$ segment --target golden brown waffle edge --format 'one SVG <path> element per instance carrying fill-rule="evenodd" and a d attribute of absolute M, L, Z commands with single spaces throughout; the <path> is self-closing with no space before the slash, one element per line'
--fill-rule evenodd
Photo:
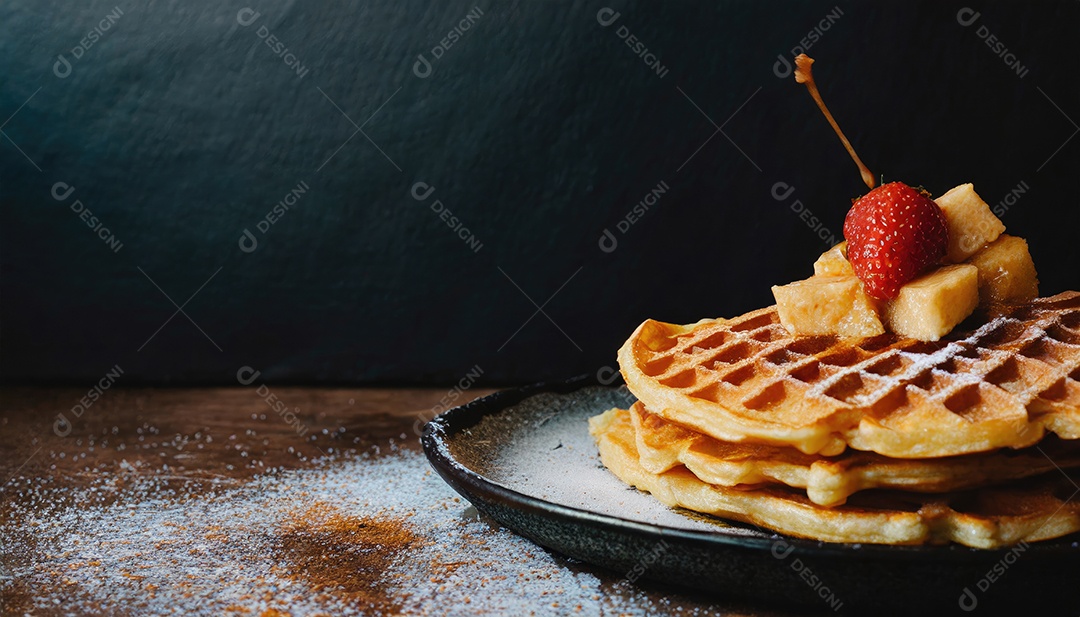
<path fill-rule="evenodd" d="M 654 413 L 722 441 L 790 446 L 808 454 L 837 455 L 848 446 L 898 458 L 930 458 L 1030 446 L 1049 430 L 1064 439 L 1080 439 L 1080 292 L 1071 291 L 1021 305 L 1001 307 L 999 314 L 973 330 L 958 332 L 932 344 L 887 334 L 867 339 L 843 339 L 835 337 L 790 337 L 779 321 L 773 306 L 732 319 L 706 320 L 682 327 L 651 320 L 642 323 L 619 351 L 620 366 L 629 389 Z"/>
<path fill-rule="evenodd" d="M 796 490 L 770 486 L 747 490 L 706 484 L 683 466 L 661 473 L 649 473 L 640 464 L 629 415 L 612 410 L 589 419 L 590 430 L 597 443 L 603 464 L 622 481 L 650 493 L 664 504 L 764 527 L 787 535 L 831 542 L 890 544 L 938 544 L 952 542 L 979 548 L 991 548 L 1058 537 L 1080 530 L 1080 502 L 1069 500 L 1076 488 L 1063 474 L 1051 474 L 1019 484 L 938 495 L 919 495 L 898 491 L 873 491 L 832 509 L 816 505 Z"/>
<path fill-rule="evenodd" d="M 707 484 L 749 489 L 762 484 L 780 484 L 805 490 L 810 502 L 828 507 L 844 504 L 849 496 L 863 490 L 883 488 L 921 493 L 939 493 L 979 488 L 1066 469 L 1080 468 L 1080 443 L 1056 439 L 1044 440 L 1037 446 L 1019 450 L 1003 449 L 992 452 L 935 459 L 895 459 L 871 452 L 848 450 L 836 457 L 806 454 L 789 447 L 723 442 L 673 423 L 647 411 L 639 401 L 628 410 L 615 410 L 611 413 L 626 414 L 630 418 L 640 465 L 648 472 L 659 474 L 682 465 Z"/>

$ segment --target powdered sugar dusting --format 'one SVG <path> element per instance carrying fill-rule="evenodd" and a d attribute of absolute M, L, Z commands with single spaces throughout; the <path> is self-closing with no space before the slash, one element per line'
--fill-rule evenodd
<path fill-rule="evenodd" d="M 0 597 L 12 602 L 4 611 L 108 614 L 287 615 L 404 613 L 425 614 L 601 615 L 713 614 L 704 604 L 657 601 L 628 583 L 612 583 L 482 519 L 431 470 L 421 453 L 396 449 L 381 456 L 327 457 L 313 468 L 285 471 L 271 470 L 250 481 L 186 490 L 172 469 L 103 471 L 85 488 L 55 487 L 42 480 L 19 478 L 7 490 L 20 496 L 0 510 L 0 540 L 10 572 L 0 572 Z M 329 566 L 315 548 L 335 559 L 356 559 L 357 578 L 334 586 L 304 571 Z M 370 567 L 382 572 L 358 572 Z"/>

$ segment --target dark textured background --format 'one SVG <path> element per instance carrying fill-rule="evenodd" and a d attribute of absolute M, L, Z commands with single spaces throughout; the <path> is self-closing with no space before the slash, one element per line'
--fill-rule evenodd
<path fill-rule="evenodd" d="M 853 166 L 802 87 L 774 75 L 774 63 L 837 6 L 844 13 L 810 50 L 824 97 L 873 172 L 940 192 L 968 180 L 993 205 L 1022 181 L 1031 188 L 1003 218 L 1012 233 L 1029 238 L 1046 294 L 1080 286 L 1078 190 L 1080 97 L 1074 70 L 1080 2 L 971 4 L 981 13 L 975 25 L 962 28 L 953 2 L 433 2 L 153 1 L 22 1 L 0 3 L 0 178 L 0 368 L 5 382 L 92 382 L 118 364 L 125 382 L 234 383 L 239 366 L 253 366 L 267 381 L 445 383 L 479 370 L 490 384 L 556 378 L 613 366 L 615 349 L 646 316 L 678 322 L 740 313 L 772 302 L 769 285 L 806 277 L 824 244 L 788 206 L 798 198 L 838 236 L 850 198 L 865 191 Z M 311 190 L 246 254 L 237 240 L 302 180 Z M 606 254 L 597 240 L 662 180 L 671 190 Z M 484 13 L 422 80 L 412 66 L 476 6 Z M 59 79 L 52 68 L 116 6 L 124 15 Z M 463 220 L 483 245 L 475 254 L 428 207 L 436 198 Z M 124 245 L 114 254 L 68 207 L 78 198 Z M 669 72 L 659 78 L 616 35 L 623 25 L 656 53 Z M 1029 71 L 1020 78 L 977 35 L 981 25 L 1003 41 Z M 256 34 L 264 24 L 309 70 L 300 78 Z M 596 12 L 607 5 L 621 13 L 615 25 L 601 28 Z M 262 13 L 254 25 L 239 26 L 236 13 L 248 5 Z M 423 204 L 409 194 L 416 181 L 436 187 Z M 56 181 L 76 187 L 63 203 L 50 196 Z M 796 188 L 783 203 L 770 196 L 777 181 Z M 150 278 L 185 310 L 156 332 L 177 310 Z"/>

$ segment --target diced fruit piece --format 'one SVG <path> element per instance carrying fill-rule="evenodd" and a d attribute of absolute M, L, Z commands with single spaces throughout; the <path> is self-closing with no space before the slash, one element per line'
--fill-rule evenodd
<path fill-rule="evenodd" d="M 866 294 L 858 278 L 849 276 L 816 276 L 782 286 L 774 286 L 772 290 L 777 303 L 779 318 L 784 327 L 794 336 L 835 334 L 848 337 L 869 337 L 884 333 L 884 329 L 873 302 Z"/>
<path fill-rule="evenodd" d="M 821 255 L 814 265 L 815 276 L 840 276 L 845 275 L 850 276 L 854 275 L 854 271 L 846 255 L 847 242 L 845 241 L 836 245 L 826 252 Z"/>
<path fill-rule="evenodd" d="M 948 248 L 948 230 L 945 217 L 938 205 L 925 194 L 899 182 L 893 182 L 874 189 L 854 202 L 845 220 L 844 235 L 848 243 L 847 254 L 854 271 L 871 297 L 882 299 L 896 298 L 901 287 L 941 260 Z"/>
<path fill-rule="evenodd" d="M 980 305 L 989 306 L 994 304 L 1026 302 L 1038 297 L 1038 283 L 1036 270 L 1026 241 L 1018 237 L 1003 234 L 993 242 L 971 257 L 968 262 L 978 269 Z"/>
<path fill-rule="evenodd" d="M 979 303 L 978 268 L 968 264 L 958 264 L 939 268 L 903 286 L 897 297 L 886 304 L 884 310 L 885 323 L 891 331 L 899 335 L 926 341 L 938 340 L 971 314 Z"/>
<path fill-rule="evenodd" d="M 988 205 L 974 190 L 972 184 L 968 183 L 955 187 L 935 200 L 945 216 L 948 225 L 949 243 L 946 257 L 949 262 L 956 263 L 962 262 L 991 242 L 997 239 L 1005 229 L 1005 225 L 993 213 Z"/>

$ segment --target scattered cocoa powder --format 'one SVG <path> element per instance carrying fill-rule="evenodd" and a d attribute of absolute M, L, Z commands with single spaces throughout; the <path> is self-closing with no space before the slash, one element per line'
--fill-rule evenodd
<path fill-rule="evenodd" d="M 81 487 L 54 484 L 46 478 L 20 477 L 8 484 L 7 495 L 15 498 L 0 505 L 0 613 L 47 615 L 123 615 L 166 614 L 283 617 L 395 614 L 420 615 L 631 615 L 678 615 L 694 617 L 725 613 L 710 602 L 695 603 L 676 595 L 652 595 L 615 577 L 601 578 L 598 570 L 557 558 L 524 539 L 481 518 L 434 473 L 421 453 L 392 446 L 379 453 L 320 458 L 310 469 L 270 470 L 243 483 L 227 484 L 209 493 L 201 486 L 175 481 L 177 470 L 165 465 L 125 470 L 122 483 L 108 470 L 88 476 Z"/>
<path fill-rule="evenodd" d="M 335 596 L 362 611 L 373 610 L 379 613 L 400 612 L 400 597 L 388 589 L 386 575 L 391 566 L 418 542 L 418 537 L 399 520 L 369 517 L 359 518 L 343 514 L 327 503 L 319 502 L 293 518 L 279 530 L 274 542 L 276 558 L 285 564 L 285 576 L 306 581 L 315 592 L 333 592 Z"/>

